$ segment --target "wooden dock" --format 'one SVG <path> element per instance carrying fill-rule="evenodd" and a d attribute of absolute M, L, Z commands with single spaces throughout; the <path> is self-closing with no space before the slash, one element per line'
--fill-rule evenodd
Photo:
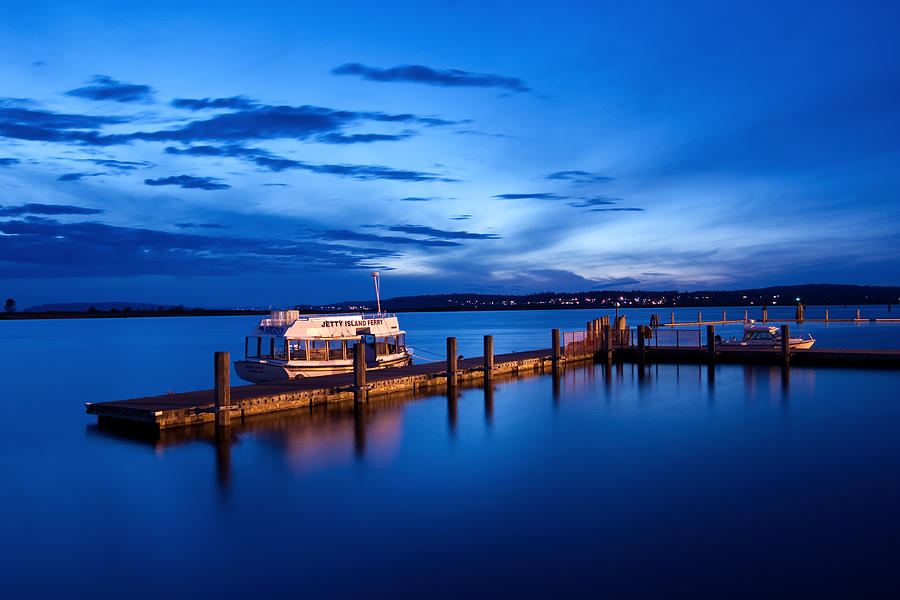
<path fill-rule="evenodd" d="M 354 385 L 354 373 L 230 387 L 230 404 L 225 408 L 233 419 L 271 412 L 339 402 L 353 402 L 358 399 L 358 391 Z M 215 421 L 217 412 L 215 391 L 211 389 L 126 400 L 86 404 L 86 413 L 96 415 L 102 421 L 116 420 L 144 424 L 162 429 Z M 366 372 L 365 396 L 370 396 L 444 388 L 448 385 L 448 362 L 442 361 Z M 494 356 L 490 376 L 528 372 L 540 373 L 552 367 L 554 362 L 552 348 Z M 459 359 L 454 379 L 461 382 L 485 378 L 484 358 Z M 583 361 L 593 359 L 591 355 L 560 357 L 559 361 Z"/>
<path fill-rule="evenodd" d="M 136 424 L 157 430 L 212 422 L 227 427 L 232 420 L 273 412 L 336 403 L 366 403 L 370 397 L 409 394 L 474 385 L 487 384 L 497 376 L 519 376 L 525 374 L 557 373 L 564 367 L 581 362 L 632 362 L 642 365 L 651 363 L 758 364 L 811 367 L 840 367 L 900 369 L 900 350 L 858 350 L 824 349 L 793 350 L 781 348 L 764 350 L 715 344 L 714 326 L 707 326 L 707 345 L 688 347 L 649 345 L 650 326 L 639 326 L 634 346 L 628 329 L 615 333 L 608 324 L 589 323 L 587 331 L 565 333 L 562 344 L 559 330 L 552 330 L 552 348 L 493 356 L 493 336 L 485 336 L 485 357 L 456 360 L 456 338 L 447 338 L 448 360 L 389 369 L 366 371 L 363 353 L 359 351 L 355 372 L 346 374 L 230 387 L 228 353 L 215 353 L 215 389 L 116 401 L 85 404 L 87 413 L 98 416 L 98 421 L 103 425 Z M 789 339 L 788 325 L 782 325 L 783 339 Z"/>

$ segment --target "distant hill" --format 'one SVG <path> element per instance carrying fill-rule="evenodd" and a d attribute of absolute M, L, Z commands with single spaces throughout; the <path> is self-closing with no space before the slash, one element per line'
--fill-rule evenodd
<path fill-rule="evenodd" d="M 389 311 L 435 310 L 559 309 L 571 308 L 614 307 L 617 302 L 622 306 L 711 306 L 772 305 L 795 304 L 799 297 L 804 304 L 900 304 L 900 286 L 865 286 L 834 284 L 805 284 L 736 290 L 705 290 L 684 292 L 672 291 L 615 291 L 547 292 L 524 295 L 472 294 L 446 294 L 397 297 L 382 300 L 382 310 Z M 294 308 L 305 311 L 336 312 L 375 311 L 375 299 L 347 301 L 324 305 L 299 305 Z"/>
<path fill-rule="evenodd" d="M 135 311 L 147 311 L 158 310 L 161 306 L 163 310 L 173 307 L 169 305 L 154 304 L 135 302 L 100 302 L 86 303 L 83 302 L 79 303 L 59 303 L 43 304 L 27 308 L 24 312 L 48 312 L 52 311 L 67 312 L 88 312 L 92 306 L 96 311 L 122 310 L 128 307 Z"/>

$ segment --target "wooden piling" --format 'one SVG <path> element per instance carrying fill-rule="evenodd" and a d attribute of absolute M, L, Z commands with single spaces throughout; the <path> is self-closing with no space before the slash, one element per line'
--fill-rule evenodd
<path fill-rule="evenodd" d="M 698 311 L 698 318 L 697 323 L 700 324 L 702 323 L 702 311 Z"/>
<path fill-rule="evenodd" d="M 706 347 L 707 359 L 710 363 L 715 361 L 715 325 L 707 325 L 706 331 L 707 341 Z"/>
<path fill-rule="evenodd" d="M 457 337 L 447 337 L 447 383 L 448 389 L 456 386 L 458 369 L 457 366 L 457 360 L 458 356 L 457 351 Z"/>
<path fill-rule="evenodd" d="M 484 378 L 489 381 L 493 376 L 494 357 L 493 348 L 493 335 L 484 335 L 484 348 L 483 355 L 484 363 Z"/>
<path fill-rule="evenodd" d="M 744 321 L 745 323 L 749 321 L 749 312 L 750 311 L 746 310 L 744 312 Z"/>
<path fill-rule="evenodd" d="M 560 329 L 551 329 L 552 341 L 552 357 L 553 365 L 556 366 L 559 361 L 561 356 L 560 345 Z"/>
<path fill-rule="evenodd" d="M 671 324 L 674 325 L 675 323 L 675 313 L 673 310 L 671 313 Z"/>
<path fill-rule="evenodd" d="M 781 349 L 782 359 L 785 366 L 788 366 L 790 362 L 790 328 L 788 324 L 783 324 L 781 327 Z"/>
<path fill-rule="evenodd" d="M 768 321 L 767 314 L 767 307 L 765 304 L 762 308 L 762 320 L 764 323 Z"/>
<path fill-rule="evenodd" d="M 216 425 L 222 427 L 226 427 L 230 425 L 230 410 L 231 400 L 230 377 L 230 352 L 218 351 L 214 353 L 214 385 Z"/>
<path fill-rule="evenodd" d="M 353 352 L 354 380 L 354 401 L 357 403 L 364 403 L 367 401 L 366 378 L 365 345 L 362 341 L 358 341 L 354 346 Z"/>
<path fill-rule="evenodd" d="M 727 322 L 726 310 L 723 310 L 722 313 L 722 320 L 723 324 Z"/>
<path fill-rule="evenodd" d="M 824 319 L 826 323 L 829 321 L 829 311 L 827 308 L 825 311 L 825 319 Z"/>
<path fill-rule="evenodd" d="M 860 320 L 860 310 L 859 307 L 856 311 L 856 320 Z"/>

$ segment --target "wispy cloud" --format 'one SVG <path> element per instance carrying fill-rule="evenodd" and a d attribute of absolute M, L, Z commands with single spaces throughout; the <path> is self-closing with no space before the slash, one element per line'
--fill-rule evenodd
<path fill-rule="evenodd" d="M 240 95 L 226 98 L 216 98 L 192 99 L 176 98 L 170 102 L 171 106 L 194 111 L 205 109 L 250 109 L 259 106 L 259 103 L 252 99 L 245 96 Z"/>
<path fill-rule="evenodd" d="M 196 228 L 215 229 L 224 229 L 228 228 L 228 226 L 212 223 L 176 223 L 175 226 L 180 229 Z"/>
<path fill-rule="evenodd" d="M 18 164 L 21 162 L 19 159 L 13 158 L 9 157 L 11 158 L 0 158 L 0 166 L 10 166 Z"/>
<path fill-rule="evenodd" d="M 562 196 L 551 193 L 508 193 L 506 194 L 501 194 L 492 196 L 493 198 L 497 198 L 507 200 L 530 199 L 539 199 L 556 200 L 569 198 L 566 196 Z"/>
<path fill-rule="evenodd" d="M 576 201 L 567 203 L 568 206 L 579 208 L 586 208 L 599 206 L 612 205 L 621 201 L 621 199 L 604 196 L 598 196 L 600 197 L 586 198 L 582 198 Z"/>
<path fill-rule="evenodd" d="M 448 87 L 496 87 L 515 92 L 526 92 L 531 91 L 520 78 L 470 72 L 454 69 L 439 70 L 420 65 L 404 65 L 388 68 L 371 67 L 360 63 L 348 63 L 331 70 L 334 75 L 355 75 L 367 80 L 382 82 L 406 82 Z"/>
<path fill-rule="evenodd" d="M 462 215 L 457 215 L 450 218 L 453 220 L 460 220 L 458 221 L 464 220 L 468 220 L 473 216 L 470 214 L 460 214 Z"/>
<path fill-rule="evenodd" d="M 547 175 L 544 179 L 551 180 L 555 180 L 568 181 L 581 184 L 610 182 L 614 178 L 580 170 L 571 170 L 569 171 L 560 171 Z"/>
<path fill-rule="evenodd" d="M 183 154 L 199 156 L 222 156 L 238 158 L 252 162 L 261 167 L 276 172 L 293 169 L 307 170 L 312 172 L 350 177 L 361 180 L 381 179 L 403 181 L 439 181 L 452 182 L 456 180 L 433 173 L 398 169 L 376 165 L 320 164 L 314 164 L 276 156 L 264 150 L 233 145 L 221 146 L 196 146 L 185 148 L 167 147 L 165 151 L 171 154 Z"/>
<path fill-rule="evenodd" d="M 232 186 L 220 182 L 219 178 L 209 177 L 200 177 L 188 175 L 179 175 L 177 176 L 171 176 L 154 179 L 145 179 L 144 184 L 151 186 L 155 186 L 176 185 L 182 188 L 189 189 L 216 190 L 221 190 L 230 188 Z"/>
<path fill-rule="evenodd" d="M 104 210 L 68 205 L 45 204 L 35 203 L 29 203 L 17 206 L 0 206 L 0 216 L 43 215 L 86 215 L 101 214 Z"/>
<path fill-rule="evenodd" d="M 428 226 L 412 225 L 399 225 L 387 227 L 389 231 L 399 232 L 417 235 L 428 235 L 436 238 L 451 239 L 500 239 L 500 236 L 495 234 L 475 233 L 464 231 L 453 231 L 437 229 Z"/>
<path fill-rule="evenodd" d="M 90 85 L 65 92 L 70 96 L 80 97 L 92 100 L 109 100 L 119 102 L 127 102 L 148 101 L 152 99 L 152 89 L 148 85 L 125 83 L 104 75 L 97 75 L 91 80 Z"/>
<path fill-rule="evenodd" d="M 74 173 L 69 173 L 61 175 L 57 178 L 60 181 L 78 181 L 86 177 L 91 177 L 103 175 L 105 173 L 94 173 L 76 172 Z"/>
<path fill-rule="evenodd" d="M 437 200 L 439 198 L 431 197 L 406 197 L 400 199 L 400 201 L 409 202 L 428 202 Z"/>
<path fill-rule="evenodd" d="M 398 134 L 377 134 L 371 133 L 346 135 L 338 133 L 332 133 L 321 135 L 316 137 L 316 141 L 333 144 L 343 144 L 366 143 L 385 141 L 399 141 L 411 137 L 412 133 L 407 132 Z"/>
<path fill-rule="evenodd" d="M 462 244 L 457 242 L 439 239 L 422 239 L 410 238 L 399 236 L 383 236 L 375 234 L 364 233 L 347 230 L 326 230 L 320 235 L 321 239 L 340 240 L 346 241 L 349 240 L 392 244 L 411 245 L 426 247 L 448 247 L 461 246 Z"/>

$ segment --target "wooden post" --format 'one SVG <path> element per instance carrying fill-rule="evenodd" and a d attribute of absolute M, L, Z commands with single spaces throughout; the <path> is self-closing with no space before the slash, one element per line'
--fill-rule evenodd
<path fill-rule="evenodd" d="M 671 324 L 675 325 L 675 314 L 673 310 L 671 313 Z"/>
<path fill-rule="evenodd" d="M 790 328 L 788 324 L 783 324 L 781 327 L 781 350 L 783 362 L 785 366 L 789 365 L 790 357 Z"/>
<path fill-rule="evenodd" d="M 490 380 L 492 376 L 494 360 L 493 351 L 493 339 L 492 335 L 484 335 L 484 375 L 485 379 Z"/>
<path fill-rule="evenodd" d="M 218 351 L 214 353 L 214 378 L 215 400 L 215 420 L 217 426 L 226 427 L 230 425 L 230 356 L 229 352 Z"/>
<path fill-rule="evenodd" d="M 722 313 L 722 320 L 723 324 L 727 322 L 727 319 L 726 310 L 723 310 Z"/>
<path fill-rule="evenodd" d="M 455 387 L 457 382 L 457 337 L 447 337 L 447 384 L 448 388 Z"/>
<path fill-rule="evenodd" d="M 715 358 L 715 329 L 714 325 L 708 325 L 706 329 L 707 343 L 707 358 L 709 362 L 714 362 Z"/>
<path fill-rule="evenodd" d="M 560 345 L 560 329 L 552 329 L 551 333 L 552 337 L 552 356 L 553 366 L 556 367 L 559 361 L 561 356 Z"/>
<path fill-rule="evenodd" d="M 702 322 L 702 311 L 698 311 L 698 324 L 701 324 Z"/>
<path fill-rule="evenodd" d="M 829 311 L 827 308 L 825 311 L 825 322 L 827 323 L 829 320 Z"/>
<path fill-rule="evenodd" d="M 767 307 L 765 304 L 762 308 L 762 320 L 764 323 L 768 321 L 767 316 Z"/>
<path fill-rule="evenodd" d="M 860 320 L 860 310 L 859 307 L 856 311 L 856 320 Z"/>
<path fill-rule="evenodd" d="M 354 366 L 354 400 L 358 403 L 363 403 L 367 401 L 366 378 L 365 343 L 361 338 L 354 346 L 353 356 Z"/>
<path fill-rule="evenodd" d="M 745 310 L 744 316 L 744 320 L 745 324 L 749 319 L 749 315 L 748 310 Z"/>
<path fill-rule="evenodd" d="M 646 359 L 646 355 L 645 334 L 644 325 L 639 325 L 636 332 L 637 336 L 638 351 L 639 361 L 642 366 L 645 364 Z"/>

